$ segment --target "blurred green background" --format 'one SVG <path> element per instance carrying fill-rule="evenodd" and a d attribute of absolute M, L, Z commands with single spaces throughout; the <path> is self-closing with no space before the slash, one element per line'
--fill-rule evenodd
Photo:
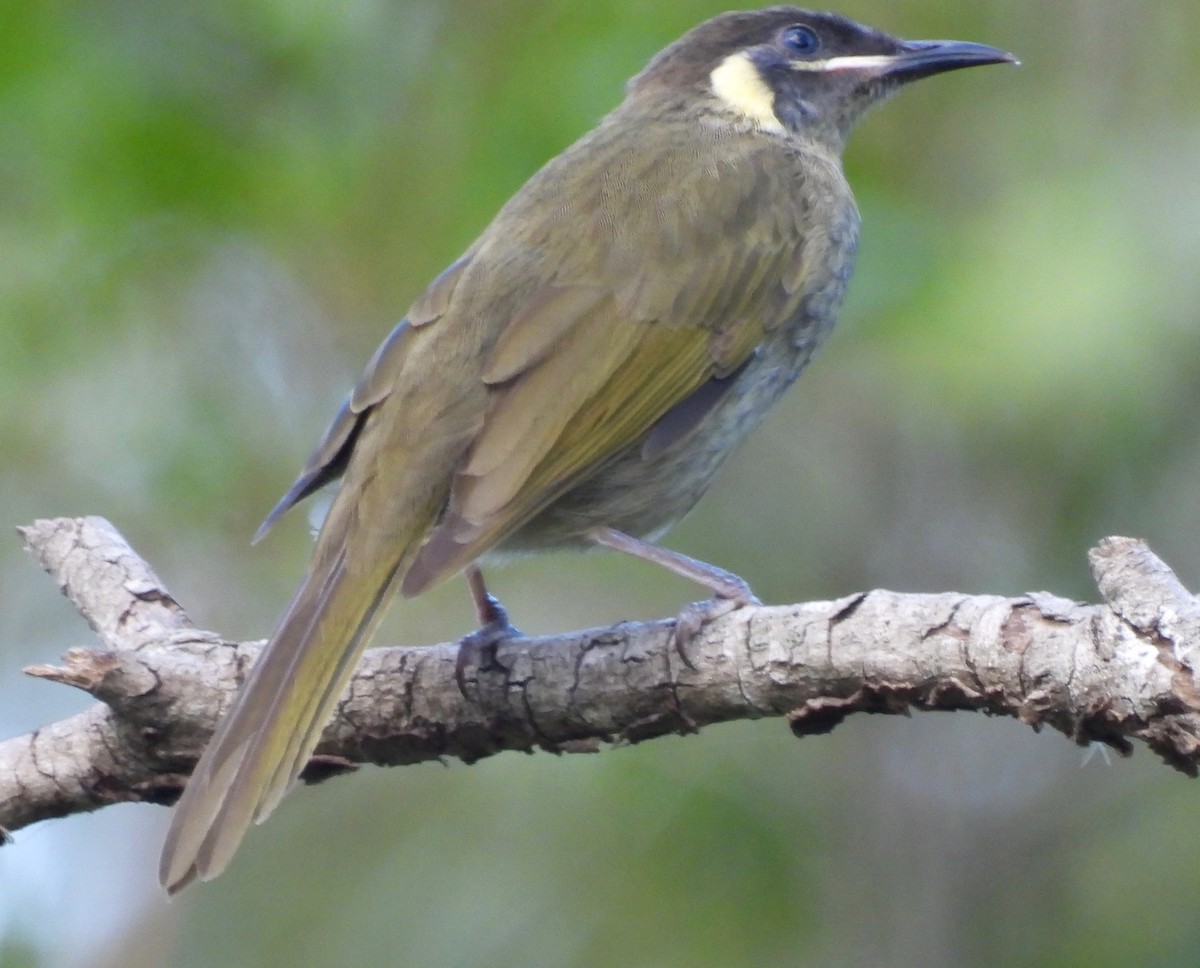
<path fill-rule="evenodd" d="M 365 359 L 420 288 L 470 241 L 522 181 L 618 101 L 624 79 L 689 26 L 725 8 L 713 0 L 344 0 L 0 3 L 0 404 L 5 411 L 0 525 L 84 512 L 108 516 L 156 568 L 199 623 L 231 637 L 265 636 L 302 570 L 309 538 L 302 512 L 253 550 L 246 539 L 290 479 Z M 26 829 L 0 853 L 0 966 L 414 965 L 612 968 L 895 965 L 1144 966 L 1191 964 L 1200 945 L 1200 790 L 1141 752 L 1107 766 L 1060 737 L 981 717 L 921 715 L 909 720 L 857 719 L 826 738 L 795 741 L 780 720 L 735 725 L 589 757 L 503 756 L 478 765 L 371 771 L 296 794 L 248 843 L 226 876 L 165 903 L 154 870 L 167 811 L 129 806 Z M 1145 536 L 1191 586 L 1200 586 L 1200 340 L 1200 5 L 1193 0 L 852 0 L 842 12 L 906 36 L 974 39 L 1014 50 L 1025 66 L 962 72 L 918 84 L 862 124 L 846 157 L 865 221 L 859 268 L 839 331 L 812 368 L 669 544 L 743 574 L 768 602 L 831 597 L 870 587 L 1011 594 L 1038 588 L 1093 599 L 1084 553 L 1103 534 Z M 673 614 L 694 590 L 637 562 L 599 555 L 519 563 L 491 577 L 521 627 L 535 632 Z M 10 736 L 86 706 L 88 697 L 22 677 L 20 667 L 91 641 L 86 628 L 11 538 L 0 547 L 0 731 Z M 394 612 L 379 643 L 424 643 L 462 635 L 473 618 L 460 583 Z"/>

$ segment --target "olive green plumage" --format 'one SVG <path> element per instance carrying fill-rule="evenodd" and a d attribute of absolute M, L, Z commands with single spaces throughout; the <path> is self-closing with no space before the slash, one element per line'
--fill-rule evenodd
<path fill-rule="evenodd" d="M 263 526 L 326 481 L 344 478 L 314 549 L 309 572 L 183 793 L 164 849 L 160 877 L 170 891 L 225 868 L 250 823 L 268 815 L 305 765 L 369 635 L 393 594 L 415 595 L 491 554 L 597 544 L 596 528 L 653 539 L 693 508 L 726 457 L 796 377 L 834 323 L 853 262 L 859 218 L 839 161 L 843 143 L 859 114 L 906 80 L 944 70 L 1011 59 L 993 48 L 957 43 L 909 44 L 827 14 L 778 7 L 715 17 L 664 50 L 630 83 L 625 100 L 592 131 L 532 177 L 469 249 L 430 285 L 378 351 L 297 481 Z"/>

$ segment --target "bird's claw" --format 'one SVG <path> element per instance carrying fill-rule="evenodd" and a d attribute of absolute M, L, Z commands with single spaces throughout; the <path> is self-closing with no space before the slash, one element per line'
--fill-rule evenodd
<path fill-rule="evenodd" d="M 524 636 L 521 631 L 510 623 L 506 610 L 497 600 L 489 595 L 489 619 L 483 625 L 460 640 L 455 665 L 455 679 L 461 694 L 467 699 L 471 698 L 467 690 L 467 669 L 473 665 L 478 671 L 488 671 L 498 668 L 496 657 L 497 648 L 504 640 Z"/>
<path fill-rule="evenodd" d="M 681 610 L 675 621 L 673 640 L 675 650 L 686 667 L 693 670 L 697 668 L 687 654 L 687 648 L 705 625 L 743 607 L 762 605 L 761 601 L 753 594 L 748 584 L 741 579 L 731 575 L 737 584 L 730 587 L 726 595 L 725 590 L 711 599 L 689 603 Z"/>

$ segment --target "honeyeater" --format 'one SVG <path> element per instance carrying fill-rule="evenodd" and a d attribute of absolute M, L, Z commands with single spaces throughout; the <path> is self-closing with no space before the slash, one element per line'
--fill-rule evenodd
<path fill-rule="evenodd" d="M 694 624 L 755 599 L 741 578 L 652 544 L 696 504 L 727 457 L 789 387 L 833 327 L 853 265 L 860 220 L 840 163 L 844 142 L 860 115 L 909 81 L 960 68 L 1014 60 L 994 47 L 955 41 L 905 41 L 834 15 L 778 6 L 716 16 L 662 50 L 628 83 L 624 100 L 592 130 L 533 175 L 462 255 L 432 281 L 376 352 L 296 481 L 265 523 L 329 481 L 341 478 L 302 583 L 199 762 L 176 807 L 159 873 L 169 891 L 224 870 L 251 823 L 269 815 L 304 767 L 387 602 L 466 572 L 484 625 L 503 629 L 503 612 L 486 594 L 477 564 L 499 554 L 603 546 L 654 561 L 705 586 L 713 599 L 682 617 Z"/>

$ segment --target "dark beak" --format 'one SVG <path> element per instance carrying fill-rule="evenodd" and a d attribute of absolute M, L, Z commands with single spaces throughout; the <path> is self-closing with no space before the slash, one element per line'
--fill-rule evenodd
<path fill-rule="evenodd" d="M 883 70 L 884 76 L 903 82 L 962 68 L 1001 63 L 1019 64 L 1018 60 L 1010 53 L 991 46 L 961 41 L 934 40 L 930 41 L 907 41 L 903 43 L 899 52 L 891 57 L 891 64 Z"/>

